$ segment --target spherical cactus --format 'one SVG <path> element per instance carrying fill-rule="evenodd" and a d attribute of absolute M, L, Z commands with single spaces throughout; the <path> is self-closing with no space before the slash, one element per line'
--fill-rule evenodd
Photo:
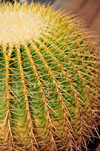
<path fill-rule="evenodd" d="M 81 23 L 76 19 L 69 15 L 63 15 L 58 11 L 51 10 L 51 7 L 33 3 L 29 4 L 25 3 L 22 5 L 16 2 L 14 4 L 6 3 L 0 4 L 0 151 L 7 151 L 5 150 L 14 151 L 64 151 L 73 151 L 82 150 L 82 146 L 87 147 L 87 141 L 88 143 L 95 132 L 99 138 L 97 126 L 100 117 L 99 84 L 99 74 L 98 59 L 96 55 L 97 48 L 86 32 L 86 30 L 82 28 Z"/>

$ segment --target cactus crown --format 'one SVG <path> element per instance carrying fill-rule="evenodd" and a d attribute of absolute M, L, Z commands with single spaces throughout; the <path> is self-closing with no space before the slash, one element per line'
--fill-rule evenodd
<path fill-rule="evenodd" d="M 0 38 L 0 42 L 1 44 L 4 40 L 5 43 L 13 43 L 20 42 L 20 40 L 24 40 L 33 38 L 33 36 L 36 37 L 36 36 L 39 37 L 39 35 L 42 31 L 42 28 L 44 31 L 46 27 L 48 23 L 48 21 L 49 21 L 47 17 L 43 17 L 41 13 L 41 10 L 37 10 L 41 7 L 38 8 L 34 6 L 33 5 L 32 3 L 30 7 L 25 7 L 26 4 L 25 4 L 22 6 L 19 4 L 13 6 L 12 3 L 11 5 L 10 3 L 8 8 L 7 5 L 4 4 L 3 6 L 1 3 L 0 20 L 1 18 L 0 28 L 1 26 L 0 31 L 1 35 Z M 38 11 L 38 14 L 37 12 Z"/>
<path fill-rule="evenodd" d="M 67 150 L 69 151 L 81 149 L 82 144 L 86 147 L 86 143 L 93 134 L 93 130 L 97 132 L 96 128 L 99 117 L 99 107 L 100 107 L 98 98 L 99 94 L 99 89 L 98 82 L 99 78 L 98 61 L 94 52 L 97 50 L 85 32 L 85 29 L 80 28 L 80 25 L 77 20 L 68 15 L 66 17 L 59 12 L 54 11 L 48 6 L 46 7 L 43 5 L 31 3 L 29 6 L 26 2 L 22 5 L 16 2 L 14 4 L 4 3 L 0 4 L 0 77 L 0 150 L 11 150 L 9 151 L 18 150 L 25 150 L 40 151 L 49 150 L 53 151 L 62 150 Z"/>

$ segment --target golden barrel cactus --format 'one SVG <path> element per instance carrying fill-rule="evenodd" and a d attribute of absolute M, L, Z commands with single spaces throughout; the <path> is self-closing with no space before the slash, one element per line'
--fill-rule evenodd
<path fill-rule="evenodd" d="M 15 2 L 14 4 L 8 3 L 4 3 L 0 4 L 0 151 L 59 151 L 73 151 L 82 150 L 82 146 L 87 148 L 87 144 L 95 132 L 99 138 L 99 136 L 97 127 L 100 116 L 99 111 L 100 107 L 99 94 L 99 74 L 98 59 L 96 55 L 97 48 L 93 43 L 91 39 L 86 32 L 86 30 L 82 28 L 81 23 L 76 19 L 69 15 L 64 15 L 59 11 L 52 10 L 50 6 L 48 6 L 32 3 L 28 5 L 26 1 L 22 6 L 20 3 Z"/>

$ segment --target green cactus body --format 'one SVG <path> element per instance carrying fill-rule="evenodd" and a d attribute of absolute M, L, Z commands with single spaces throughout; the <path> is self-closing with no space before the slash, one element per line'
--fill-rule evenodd
<path fill-rule="evenodd" d="M 69 151 L 81 149 L 81 145 L 86 147 L 86 142 L 89 141 L 90 137 L 96 129 L 99 116 L 99 84 L 98 86 L 99 76 L 98 61 L 96 57 L 96 48 L 85 32 L 78 23 L 77 20 L 68 15 L 62 16 L 60 12 L 54 12 L 48 5 L 47 7 L 32 3 L 28 6 L 26 2 L 22 5 L 15 2 L 13 5 L 4 3 L 0 4 L 0 70 L 0 151 L 20 151 L 24 150 L 29 151 L 51 151 L 64 150 Z"/>

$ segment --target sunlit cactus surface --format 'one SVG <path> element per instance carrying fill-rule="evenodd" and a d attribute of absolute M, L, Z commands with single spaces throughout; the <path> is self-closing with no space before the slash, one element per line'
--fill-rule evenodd
<path fill-rule="evenodd" d="M 98 135 L 97 125 L 99 117 L 100 102 L 99 101 L 99 75 L 98 60 L 96 55 L 97 49 L 94 43 L 83 28 L 80 22 L 76 19 L 68 14 L 64 15 L 58 11 L 52 10 L 50 6 L 32 3 L 28 5 L 26 1 L 22 6 L 20 3 L 15 2 L 14 4 L 6 3 L 0 4 L 0 151 L 73 151 L 82 150 L 82 146 L 87 147 L 87 142 L 89 142 L 95 131 Z"/>

